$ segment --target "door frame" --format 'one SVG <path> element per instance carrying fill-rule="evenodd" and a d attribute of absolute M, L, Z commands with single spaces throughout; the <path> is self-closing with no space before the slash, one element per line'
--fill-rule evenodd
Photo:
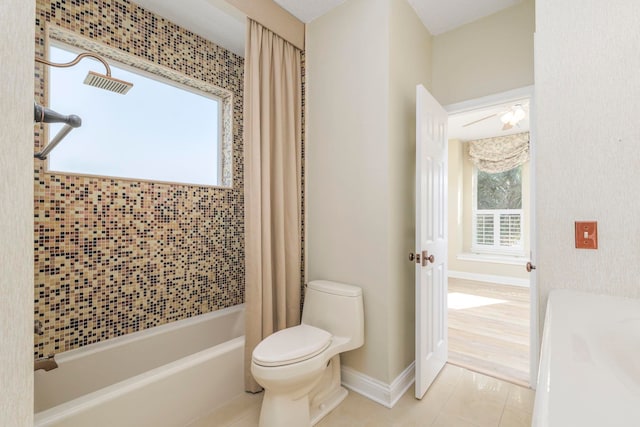
<path fill-rule="evenodd" d="M 535 141 L 536 135 L 534 99 L 534 85 L 511 90 L 444 106 L 445 110 L 451 115 L 471 111 L 525 98 L 529 98 L 530 106 L 529 112 L 530 130 L 530 208 L 529 216 L 530 220 L 529 234 L 530 250 L 530 261 L 535 264 L 534 259 L 536 252 L 537 225 L 536 218 L 536 145 Z M 532 389 L 536 388 L 539 358 L 539 338 L 538 291 L 535 270 L 529 275 L 530 303 L 530 348 L 529 352 L 530 366 L 530 377 L 529 382 Z"/>

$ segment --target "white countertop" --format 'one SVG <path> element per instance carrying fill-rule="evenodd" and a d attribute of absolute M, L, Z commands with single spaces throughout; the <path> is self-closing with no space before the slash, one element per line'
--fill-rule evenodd
<path fill-rule="evenodd" d="M 540 366 L 532 427 L 599 427 L 640 426 L 640 300 L 597 295 L 569 290 L 553 290 L 549 297 L 543 336 Z"/>

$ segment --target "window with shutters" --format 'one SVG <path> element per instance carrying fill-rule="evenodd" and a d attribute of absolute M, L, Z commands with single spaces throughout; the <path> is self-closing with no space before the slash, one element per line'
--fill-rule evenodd
<path fill-rule="evenodd" d="M 505 172 L 497 173 L 486 173 L 474 168 L 474 184 L 472 236 L 472 251 L 478 253 L 487 253 L 521 255 L 524 249 L 523 244 L 522 173 L 522 165 Z"/>

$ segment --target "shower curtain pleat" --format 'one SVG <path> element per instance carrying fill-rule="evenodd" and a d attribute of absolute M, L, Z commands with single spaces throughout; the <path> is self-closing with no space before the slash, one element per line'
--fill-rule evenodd
<path fill-rule="evenodd" d="M 256 393 L 262 389 L 251 374 L 250 369 L 252 350 L 261 340 L 278 330 L 300 324 L 301 274 L 301 51 L 255 21 L 249 19 L 247 27 L 244 98 L 245 224 L 245 296 L 246 318 L 245 363 L 245 389 Z"/>

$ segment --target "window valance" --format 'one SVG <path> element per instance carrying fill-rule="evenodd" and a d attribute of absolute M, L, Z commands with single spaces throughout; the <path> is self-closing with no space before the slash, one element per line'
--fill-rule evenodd
<path fill-rule="evenodd" d="M 525 163 L 529 160 L 529 132 L 525 132 L 517 134 L 478 140 L 469 142 L 469 155 L 471 160 L 479 170 L 489 173 L 498 173 L 507 171 Z"/>

